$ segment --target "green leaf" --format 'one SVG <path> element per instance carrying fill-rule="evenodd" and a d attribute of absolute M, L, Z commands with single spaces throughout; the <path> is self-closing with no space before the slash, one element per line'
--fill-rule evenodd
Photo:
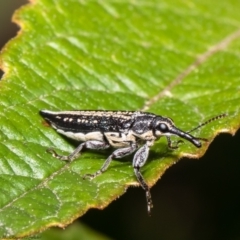
<path fill-rule="evenodd" d="M 172 118 L 178 127 L 186 131 L 191 129 L 200 123 L 216 115 L 227 113 L 228 117 L 205 126 L 193 134 L 210 140 L 198 150 L 189 143 L 182 144 L 177 151 L 168 150 L 165 138 L 158 141 L 151 150 L 148 163 L 140 170 L 150 187 L 159 179 L 166 169 L 184 156 L 197 158 L 203 155 L 209 144 L 218 133 L 223 132 L 235 133 L 239 127 L 240 117 L 240 96 L 239 59 L 240 44 L 239 15 L 240 1 L 211 1 L 205 0 L 190 2 L 176 1 L 120 1 L 38 0 L 16 12 L 14 19 L 21 27 L 21 33 L 6 46 L 1 55 L 1 66 L 5 73 L 1 83 L 0 120 L 1 156 L 0 179 L 1 186 L 0 203 L 0 238 L 21 237 L 41 231 L 51 226 L 65 226 L 84 213 L 90 208 L 103 208 L 123 193 L 129 185 L 138 185 L 131 164 L 132 156 L 121 161 L 113 161 L 105 173 L 91 181 L 81 179 L 84 174 L 93 173 L 101 167 L 110 152 L 84 152 L 80 158 L 70 163 L 63 162 L 46 153 L 46 148 L 53 147 L 60 153 L 68 154 L 79 144 L 70 141 L 57 134 L 53 129 L 47 128 L 39 114 L 40 109 L 59 110 L 86 109 L 138 110 L 142 109 Z"/>

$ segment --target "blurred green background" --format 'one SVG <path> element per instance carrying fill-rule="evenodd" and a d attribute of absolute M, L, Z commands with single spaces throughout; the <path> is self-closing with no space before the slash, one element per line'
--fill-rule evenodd
<path fill-rule="evenodd" d="M 105 210 L 98 210 L 92 209 L 79 220 L 87 225 L 113 239 L 141 239 L 188 240 L 209 239 L 240 240 L 240 131 L 233 137 L 228 134 L 222 134 L 214 140 L 204 157 L 199 160 L 183 159 L 178 163 L 166 171 L 161 180 L 151 189 L 154 205 L 152 213 L 152 217 L 148 217 L 146 209 L 145 194 L 141 188 L 130 188 L 125 195 L 113 202 Z M 6 1 L 2 0 L 0 3 L 0 50 L 8 40 L 15 36 L 19 28 L 11 22 L 11 17 L 15 9 L 28 2 L 25 0 L 10 0 Z"/>

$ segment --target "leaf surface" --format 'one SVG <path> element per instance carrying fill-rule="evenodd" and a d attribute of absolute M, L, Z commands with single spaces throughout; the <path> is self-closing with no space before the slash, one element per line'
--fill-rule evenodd
<path fill-rule="evenodd" d="M 16 12 L 14 19 L 21 27 L 21 33 L 7 45 L 1 55 L 1 66 L 5 73 L 1 83 L 0 120 L 1 156 L 0 179 L 1 184 L 0 205 L 0 234 L 1 238 L 26 236 L 43 230 L 51 226 L 64 226 L 83 214 L 90 208 L 103 208 L 123 193 L 129 185 L 138 185 L 131 164 L 132 156 L 120 161 L 113 161 L 105 173 L 91 181 L 81 179 L 84 174 L 93 173 L 99 169 L 110 152 L 101 152 L 85 151 L 80 158 L 70 163 L 60 161 L 46 152 L 46 148 L 53 147 L 61 154 L 69 154 L 78 145 L 58 135 L 53 129 L 47 127 L 39 114 L 40 109 L 59 110 L 89 109 L 134 110 L 145 110 L 174 119 L 176 126 L 186 131 L 190 130 L 200 123 L 216 115 L 227 113 L 228 117 L 210 124 L 196 131 L 194 135 L 210 139 L 199 150 L 186 141 L 177 151 L 170 151 L 167 147 L 166 140 L 162 139 L 153 146 L 147 163 L 141 170 L 149 186 L 153 185 L 161 176 L 167 168 L 184 156 L 197 158 L 204 154 L 209 144 L 218 133 L 223 132 L 233 133 L 239 128 L 240 116 L 240 87 L 239 68 L 240 44 L 239 13 L 240 3 L 236 1 L 221 2 L 202 0 L 189 3 L 175 0 L 169 1 L 119 1 L 37 0 Z"/>

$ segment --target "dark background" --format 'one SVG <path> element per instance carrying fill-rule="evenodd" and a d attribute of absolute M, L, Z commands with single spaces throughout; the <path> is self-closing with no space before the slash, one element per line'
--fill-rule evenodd
<path fill-rule="evenodd" d="M 240 240 L 240 131 L 233 137 L 228 134 L 222 134 L 214 140 L 204 157 L 198 160 L 183 159 L 175 165 L 168 169 L 162 178 L 151 190 L 154 206 L 151 217 L 148 217 L 146 209 L 145 194 L 141 188 L 132 188 L 128 189 L 127 193 L 112 203 L 105 210 L 98 210 L 92 209 L 83 216 L 80 221 L 114 239 L 140 239 L 187 240 L 211 240 L 215 239 L 234 240 Z M 26 0 L 2 0 L 0 3 L 0 50 L 8 40 L 15 36 L 19 29 L 15 24 L 11 23 L 11 19 L 14 9 L 27 2 Z"/>

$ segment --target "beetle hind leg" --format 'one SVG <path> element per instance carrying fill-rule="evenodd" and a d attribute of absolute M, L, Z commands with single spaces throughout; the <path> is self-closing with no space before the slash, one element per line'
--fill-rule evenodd
<path fill-rule="evenodd" d="M 106 149 L 110 147 L 111 146 L 107 143 L 102 141 L 93 140 L 92 140 L 81 143 L 70 155 L 59 155 L 55 150 L 51 148 L 46 151 L 52 154 L 52 156 L 53 156 L 61 160 L 66 161 L 71 161 L 75 159 L 80 155 L 83 148 L 89 149 L 93 149 L 97 150 Z"/>

